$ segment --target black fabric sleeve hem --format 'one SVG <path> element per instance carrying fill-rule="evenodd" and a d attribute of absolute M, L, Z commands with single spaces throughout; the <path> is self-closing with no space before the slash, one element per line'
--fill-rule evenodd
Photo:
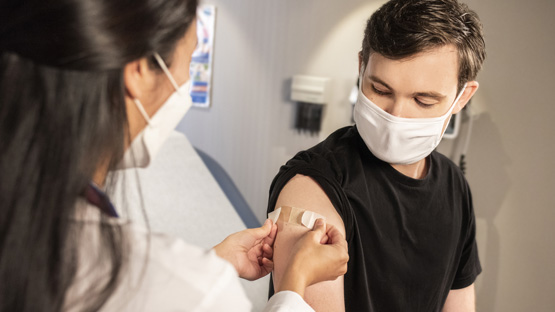
<path fill-rule="evenodd" d="M 482 272 L 481 268 L 477 269 L 472 275 L 468 276 L 469 277 L 460 278 L 454 281 L 451 287 L 452 290 L 461 289 L 465 288 L 473 284 L 477 278 L 477 276 Z"/>
<path fill-rule="evenodd" d="M 285 186 L 295 175 L 300 174 L 310 177 L 316 181 L 322 188 L 343 220 L 345 226 L 347 243 L 353 238 L 354 217 L 345 195 L 338 184 L 325 177 L 320 171 L 314 168 L 303 166 L 294 166 L 279 173 L 271 184 L 267 210 L 267 214 L 273 211 L 280 193 Z M 271 273 L 269 285 L 268 298 L 270 298 L 275 292 L 273 282 L 273 273 Z"/>
<path fill-rule="evenodd" d="M 275 207 L 278 197 L 282 190 L 292 177 L 298 174 L 307 176 L 315 180 L 322 188 L 338 213 L 342 219 L 344 223 L 346 234 L 346 239 L 348 243 L 351 240 L 353 233 L 354 222 L 352 213 L 346 197 L 340 186 L 334 181 L 326 177 L 317 169 L 306 167 L 295 166 L 282 173 L 271 186 L 271 191 L 267 209 L 267 213 L 272 212 Z"/>

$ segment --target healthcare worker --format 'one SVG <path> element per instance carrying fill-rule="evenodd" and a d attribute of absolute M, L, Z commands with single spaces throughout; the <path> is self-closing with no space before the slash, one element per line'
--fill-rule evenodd
<path fill-rule="evenodd" d="M 114 208 L 103 191 L 110 188 L 108 173 L 115 168 L 148 166 L 161 145 L 192 103 L 188 95 L 190 58 L 197 43 L 195 21 L 197 0 L 0 0 L 0 311 L 249 311 L 251 306 L 240 286 L 237 276 L 251 280 L 264 276 L 272 270 L 273 244 L 277 227 L 268 220 L 262 227 L 233 234 L 211 250 L 206 251 L 174 238 L 142 229 L 129 220 L 117 217 L 120 207 Z M 311 311 L 302 298 L 306 287 L 317 282 L 334 279 L 344 274 L 348 258 L 346 242 L 336 229 L 319 222 L 291 250 L 287 272 L 266 307 L 268 311 Z M 185 209 L 202 209 L 193 203 Z"/>

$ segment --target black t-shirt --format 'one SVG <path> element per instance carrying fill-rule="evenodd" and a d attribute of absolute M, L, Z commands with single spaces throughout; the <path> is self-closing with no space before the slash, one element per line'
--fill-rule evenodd
<path fill-rule="evenodd" d="M 344 281 L 346 311 L 441 311 L 450 290 L 463 288 L 472 284 L 481 270 L 475 238 L 475 219 L 469 186 L 459 168 L 444 156 L 434 151 L 428 158 L 430 166 L 427 176 L 420 180 L 410 178 L 397 171 L 390 165 L 378 159 L 371 153 L 358 133 L 355 126 L 338 129 L 324 141 L 308 150 L 299 153 L 282 167 L 271 184 L 268 212 L 273 210 L 279 194 L 288 181 L 297 174 L 310 176 L 321 186 L 343 220 L 345 226 L 350 258 Z"/>

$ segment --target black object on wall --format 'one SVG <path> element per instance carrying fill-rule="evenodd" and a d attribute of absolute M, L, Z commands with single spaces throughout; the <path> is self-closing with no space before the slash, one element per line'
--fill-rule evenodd
<path fill-rule="evenodd" d="M 321 129 L 322 118 L 324 105 L 320 104 L 309 103 L 301 102 L 297 102 L 297 107 L 295 127 L 299 132 L 308 132 L 312 135 L 315 135 L 319 133 Z"/>

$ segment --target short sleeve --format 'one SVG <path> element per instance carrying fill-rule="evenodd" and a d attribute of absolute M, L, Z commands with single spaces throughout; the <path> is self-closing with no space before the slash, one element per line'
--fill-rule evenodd
<path fill-rule="evenodd" d="M 467 184 L 466 191 L 467 195 L 465 199 L 466 216 L 463 220 L 464 227 L 461 238 L 462 240 L 462 251 L 454 281 L 450 289 L 461 289 L 469 286 L 474 283 L 475 280 L 482 270 L 479 258 L 476 240 L 476 225 L 471 193 Z"/>
<path fill-rule="evenodd" d="M 352 236 L 354 220 L 353 214 L 346 196 L 341 186 L 341 173 L 335 160 L 330 154 L 322 155 L 309 151 L 304 151 L 299 153 L 285 165 L 281 167 L 279 172 L 274 179 L 270 188 L 267 214 L 274 210 L 277 200 L 282 190 L 291 178 L 298 174 L 304 175 L 310 177 L 320 185 L 344 222 L 346 233 L 348 243 Z"/>
<path fill-rule="evenodd" d="M 299 153 L 292 159 L 282 166 L 273 181 L 270 188 L 267 212 L 269 213 L 273 211 L 280 193 L 289 180 L 298 174 L 308 176 L 315 180 L 322 188 L 340 216 L 343 220 L 345 226 L 347 243 L 351 241 L 353 234 L 354 216 L 345 194 L 339 182 L 342 179 L 338 172 L 336 163 L 319 154 L 314 153 L 310 151 L 304 151 Z M 273 278 L 271 277 L 269 288 L 269 299 L 274 293 L 273 282 Z"/>

